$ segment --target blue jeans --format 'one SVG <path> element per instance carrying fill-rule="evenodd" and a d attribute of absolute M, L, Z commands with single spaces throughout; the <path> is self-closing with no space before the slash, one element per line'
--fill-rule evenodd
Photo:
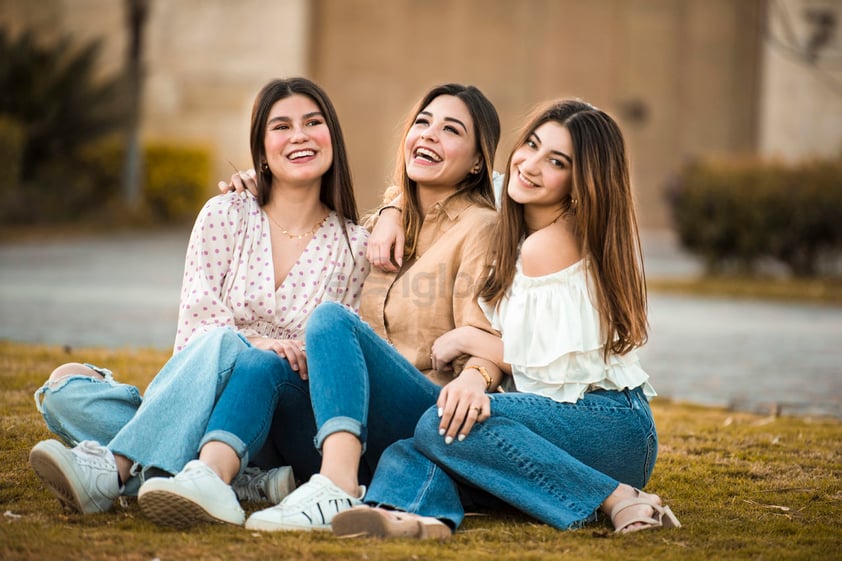
<path fill-rule="evenodd" d="M 210 441 L 224 442 L 233 448 L 241 459 L 241 468 L 252 462 L 266 468 L 289 464 L 299 479 L 305 480 L 318 471 L 322 459 L 313 445 L 316 428 L 310 400 L 309 385 L 290 367 L 289 362 L 272 351 L 256 349 L 252 347 L 241 351 L 238 355 L 229 381 L 214 408 L 199 447 Z"/>
<path fill-rule="evenodd" d="M 75 375 L 53 385 L 46 385 L 36 393 L 36 399 L 49 429 L 71 445 L 90 438 L 106 445 L 114 452 L 125 456 L 144 468 L 155 467 L 170 473 L 178 473 L 188 461 L 195 459 L 202 445 L 213 439 L 230 445 L 241 458 L 243 467 L 261 450 L 268 434 L 276 405 L 282 396 L 286 414 L 304 417 L 297 422 L 284 425 L 296 436 L 291 440 L 308 443 L 302 454 L 317 455 L 312 448 L 312 438 L 315 432 L 306 384 L 289 366 L 288 362 L 271 352 L 255 349 L 232 329 L 220 328 L 199 337 L 169 360 L 149 385 L 141 402 L 137 388 L 115 382 L 108 371 L 105 380 Z"/>
<path fill-rule="evenodd" d="M 326 437 L 338 432 L 348 432 L 358 437 L 363 445 L 363 461 L 372 471 L 384 450 L 394 442 L 411 436 L 422 413 L 436 402 L 440 387 L 431 381 L 356 315 L 337 303 L 325 302 L 316 307 L 309 319 L 306 331 L 306 341 L 312 405 L 318 429 L 314 442 L 319 451 Z"/>
<path fill-rule="evenodd" d="M 517 393 L 495 394 L 491 402 L 491 417 L 483 423 L 475 425 L 466 440 L 446 445 L 438 432 L 439 419 L 434 407 L 420 418 L 413 438 L 396 443 L 383 454 L 365 498 L 366 503 L 390 506 L 406 511 L 441 519 L 457 528 L 465 515 L 459 492 L 468 489 L 478 490 L 491 495 L 545 523 L 559 529 L 575 528 L 595 519 L 597 509 L 621 482 L 642 488 L 650 477 L 657 455 L 657 437 L 651 410 L 640 388 L 634 390 L 589 392 L 576 403 L 562 403 L 534 394 Z"/>

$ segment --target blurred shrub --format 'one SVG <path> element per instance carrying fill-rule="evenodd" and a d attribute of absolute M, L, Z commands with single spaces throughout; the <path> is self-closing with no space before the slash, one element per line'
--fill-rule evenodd
<path fill-rule="evenodd" d="M 164 144 L 150 144 L 145 149 L 145 177 L 143 197 L 144 203 L 148 205 L 154 216 L 167 221 L 176 221 L 194 218 L 207 198 L 211 172 L 211 159 L 208 150 L 197 147 L 189 147 Z"/>
<path fill-rule="evenodd" d="M 13 188 L 19 204 L 1 206 L 0 216 L 8 222 L 32 224 L 94 220 L 105 225 L 116 225 L 129 223 L 168 223 L 192 220 L 208 197 L 211 171 L 211 157 L 209 149 L 171 144 L 151 143 L 144 145 L 141 208 L 129 209 L 122 204 L 122 181 L 124 166 L 125 146 L 118 137 L 110 137 L 104 140 L 84 146 L 73 159 L 57 158 L 43 163 L 34 178 L 21 183 L 19 188 Z M 0 124 L 0 137 L 4 134 Z"/>
<path fill-rule="evenodd" d="M 0 194 L 5 206 L 16 206 L 20 204 L 18 191 L 25 137 L 25 131 L 23 125 L 17 120 L 7 115 L 0 114 L 0 171 Z"/>
<path fill-rule="evenodd" d="M 759 262 L 771 259 L 784 263 L 795 276 L 816 276 L 825 260 L 839 259 L 842 252 L 842 157 L 834 159 L 818 160 L 789 165 L 783 163 L 752 160 L 714 161 L 696 161 L 685 166 L 668 190 L 668 200 L 679 239 L 686 249 L 704 259 L 709 273 L 720 273 L 730 269 L 746 273 L 754 273 Z"/>
<path fill-rule="evenodd" d="M 25 134 L 21 165 L 22 179 L 26 180 L 36 176 L 42 163 L 60 158 L 73 158 L 84 146 L 120 128 L 125 122 L 126 108 L 121 95 L 122 79 L 118 76 L 102 79 L 98 78 L 97 62 L 101 45 L 98 40 L 78 45 L 66 36 L 49 45 L 36 40 L 35 33 L 27 32 L 12 37 L 6 30 L 0 30 L 0 114 L 9 115 L 22 124 Z"/>

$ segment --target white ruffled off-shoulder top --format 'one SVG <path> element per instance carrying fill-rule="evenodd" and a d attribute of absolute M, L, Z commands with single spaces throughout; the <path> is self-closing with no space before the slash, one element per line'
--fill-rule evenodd
<path fill-rule="evenodd" d="M 624 355 L 611 354 L 605 362 L 603 355 L 604 342 L 601 335 L 599 314 L 590 297 L 588 262 L 587 257 L 560 271 L 539 277 L 524 276 L 519 260 L 509 292 L 494 309 L 484 301 L 479 302 L 493 327 L 501 332 L 504 349 L 503 360 L 512 365 L 512 379 L 504 390 L 534 393 L 562 402 L 577 402 L 587 391 L 595 389 L 619 390 L 641 386 L 647 398 L 657 395 L 648 381 L 649 376 L 641 367 L 634 349 Z"/>

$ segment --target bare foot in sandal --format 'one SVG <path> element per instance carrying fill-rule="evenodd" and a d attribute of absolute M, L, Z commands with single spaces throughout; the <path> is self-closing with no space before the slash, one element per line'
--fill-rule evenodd
<path fill-rule="evenodd" d="M 654 494 L 645 493 L 628 485 L 620 484 L 617 488 L 601 505 L 600 509 L 609 515 L 616 533 L 628 533 L 647 529 L 681 527 L 680 523 L 668 506 L 663 506 L 661 498 Z"/>

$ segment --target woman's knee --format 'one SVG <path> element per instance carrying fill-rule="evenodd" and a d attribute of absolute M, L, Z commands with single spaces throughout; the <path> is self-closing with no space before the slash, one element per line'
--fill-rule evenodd
<path fill-rule="evenodd" d="M 435 447 L 444 442 L 444 438 L 439 433 L 439 429 L 440 419 L 438 415 L 438 408 L 435 404 L 427 410 L 420 418 L 416 425 L 413 437 L 414 444 L 420 451 L 430 451 Z"/>
<path fill-rule="evenodd" d="M 69 376 L 89 376 L 93 378 L 102 380 L 104 377 L 101 373 L 84 364 L 78 363 L 66 363 L 53 370 L 48 379 L 48 382 L 53 382 Z"/>
<path fill-rule="evenodd" d="M 263 350 L 251 347 L 240 352 L 237 357 L 234 372 L 236 377 L 243 377 L 252 380 L 272 380 L 278 383 L 285 381 L 290 378 L 299 378 L 298 374 L 292 371 L 288 361 L 272 351 Z"/>
<path fill-rule="evenodd" d="M 306 332 L 308 337 L 322 331 L 331 329 L 348 319 L 352 314 L 349 310 L 340 304 L 335 302 L 321 302 L 313 311 L 308 319 Z"/>

